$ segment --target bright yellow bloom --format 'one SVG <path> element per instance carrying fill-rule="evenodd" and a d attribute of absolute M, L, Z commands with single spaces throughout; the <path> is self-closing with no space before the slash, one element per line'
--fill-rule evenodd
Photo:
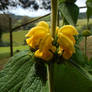
<path fill-rule="evenodd" d="M 53 58 L 53 54 L 49 51 L 40 51 L 39 49 L 35 52 L 35 56 L 44 60 L 48 61 L 52 59 Z"/>
<path fill-rule="evenodd" d="M 53 38 L 52 38 L 50 34 L 47 34 L 43 39 L 40 44 L 39 47 L 39 49 L 35 52 L 35 56 L 43 59 L 47 61 L 48 61 L 53 58 L 53 54 L 56 50 L 56 47 L 52 45 Z"/>
<path fill-rule="evenodd" d="M 49 33 L 50 35 L 50 32 L 49 27 L 47 23 L 42 21 L 43 22 L 39 22 L 39 24 L 35 27 L 34 27 L 30 30 L 29 31 L 26 35 L 26 37 L 29 37 L 26 41 L 28 45 L 35 49 L 36 48 L 38 48 L 41 41 L 46 35 L 47 34 Z"/>
<path fill-rule="evenodd" d="M 58 42 L 61 47 L 62 45 L 63 50 L 64 49 L 68 48 L 66 49 L 70 50 L 74 52 L 74 46 L 73 41 L 63 34 L 61 33 L 59 33 L 58 38 Z"/>
<path fill-rule="evenodd" d="M 49 33 L 49 25 L 44 21 L 42 21 L 38 23 L 37 26 L 40 26 L 48 30 Z"/>
<path fill-rule="evenodd" d="M 35 56 L 44 60 L 47 61 L 51 60 L 53 57 L 53 53 L 55 53 L 56 49 L 55 45 L 54 47 L 52 43 L 54 39 L 52 37 L 50 33 L 50 29 L 48 24 L 46 22 L 42 21 L 38 23 L 36 27 L 32 28 L 33 29 L 29 30 L 28 34 L 26 34 L 26 38 L 27 36 L 28 38 L 26 41 L 29 46 L 35 49 L 36 49 L 34 56 L 35 54 Z M 64 26 L 59 29 L 59 27 L 56 27 L 56 31 L 55 33 L 57 34 L 58 38 L 57 42 L 59 43 L 59 49 L 58 54 L 61 54 L 65 59 L 69 59 L 72 55 L 74 52 L 75 54 L 75 47 L 74 49 L 75 42 L 74 35 L 77 35 L 78 33 L 76 29 L 72 26 L 71 25 L 68 25 Z"/>
<path fill-rule="evenodd" d="M 55 48 L 52 44 L 53 40 L 52 36 L 49 34 L 47 34 L 43 39 L 40 44 L 39 49 L 42 50 L 52 50 L 50 51 L 55 52 L 56 49 Z"/>
<path fill-rule="evenodd" d="M 39 47 L 39 44 L 40 42 L 43 38 L 44 37 L 46 36 L 46 32 L 42 31 L 44 32 L 39 31 L 37 32 L 35 32 L 31 37 L 26 40 L 27 44 L 33 48 L 36 49 L 34 48 Z"/>
<path fill-rule="evenodd" d="M 62 27 L 58 30 L 58 33 L 62 33 L 61 32 L 65 35 L 69 36 L 73 35 L 71 36 L 75 35 L 78 35 L 78 33 L 76 29 L 74 29 L 76 28 L 71 25 L 66 25 Z"/>
<path fill-rule="evenodd" d="M 73 52 L 69 50 L 65 50 L 63 53 L 63 57 L 68 60 L 71 56 L 72 56 Z"/>
<path fill-rule="evenodd" d="M 59 27 L 57 25 L 56 30 L 56 34 L 58 34 Z"/>
<path fill-rule="evenodd" d="M 64 26 L 58 30 L 58 40 L 59 46 L 59 50 L 58 54 L 62 54 L 65 59 L 69 59 L 72 55 L 74 52 L 75 54 L 75 47 L 74 49 L 75 41 L 75 40 L 73 36 L 76 35 L 78 35 L 78 33 L 76 29 L 72 26 L 71 25 L 68 25 Z"/>
<path fill-rule="evenodd" d="M 49 61 L 51 58 L 52 60 L 53 54 L 56 50 L 56 47 L 52 45 L 53 39 L 50 33 L 50 31 L 49 27 L 47 23 L 43 21 L 42 21 L 38 23 L 36 27 L 32 28 L 33 29 L 29 30 L 28 35 L 27 33 L 26 37 L 29 37 L 26 41 L 29 46 L 35 49 L 39 49 L 35 52 L 35 55 L 36 57 L 41 58 L 47 61 Z"/>

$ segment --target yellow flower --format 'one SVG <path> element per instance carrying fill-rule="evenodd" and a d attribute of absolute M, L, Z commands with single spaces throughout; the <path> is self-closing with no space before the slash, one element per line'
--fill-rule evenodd
<path fill-rule="evenodd" d="M 26 35 L 26 37 L 29 37 L 26 41 L 28 45 L 35 49 L 36 48 L 38 48 L 40 43 L 43 38 L 43 37 L 47 36 L 45 35 L 49 33 L 50 35 L 50 32 L 49 27 L 47 23 L 42 21 L 43 22 L 41 22 L 35 27 L 30 30 L 29 31 Z"/>
<path fill-rule="evenodd" d="M 36 49 L 34 48 L 39 47 L 39 44 L 41 40 L 42 40 L 45 35 L 46 37 L 46 33 L 43 31 L 44 32 L 39 31 L 37 32 L 35 32 L 31 37 L 26 40 L 27 44 L 33 48 Z"/>
<path fill-rule="evenodd" d="M 58 30 L 58 33 L 62 33 L 61 32 L 65 35 L 69 36 L 73 35 L 71 36 L 75 35 L 78 35 L 78 33 L 76 29 L 74 29 L 76 28 L 71 25 L 66 25 L 62 27 Z"/>
<path fill-rule="evenodd" d="M 50 34 L 47 34 L 40 43 L 39 48 L 35 53 L 35 56 L 43 59 L 47 61 L 51 60 L 53 58 L 53 54 L 56 50 L 56 47 L 52 45 L 53 38 L 52 38 Z"/>
<path fill-rule="evenodd" d="M 52 46 L 53 39 L 51 35 L 49 34 L 47 34 L 43 39 L 40 44 L 39 49 L 42 50 L 52 50 L 50 51 L 55 52 L 56 48 L 55 50 L 53 44 Z"/>
<path fill-rule="evenodd" d="M 56 34 L 58 34 L 59 27 L 57 25 L 56 30 Z"/>
<path fill-rule="evenodd" d="M 53 57 L 53 53 L 51 53 L 51 52 L 47 50 L 48 51 L 40 51 L 39 49 L 35 52 L 35 56 L 44 60 L 47 61 L 51 60 Z"/>
<path fill-rule="evenodd" d="M 58 38 L 58 42 L 61 47 L 62 45 L 63 50 L 64 49 L 68 48 L 66 49 L 70 50 L 74 52 L 74 46 L 73 41 L 63 34 L 61 33 L 59 33 Z"/>
<path fill-rule="evenodd" d="M 39 58 L 41 58 L 47 61 L 48 61 L 53 58 L 53 54 L 56 50 L 56 47 L 52 45 L 53 39 L 50 33 L 50 29 L 47 23 L 43 21 L 42 21 L 38 23 L 36 27 L 35 27 L 30 30 L 29 31 L 27 35 L 25 36 L 29 38 L 26 40 L 26 41 L 29 46 L 35 49 L 39 49 L 35 52 L 35 56 Z"/>
<path fill-rule="evenodd" d="M 57 41 L 59 44 L 59 50 L 58 54 L 62 54 L 65 59 L 69 59 L 72 55 L 74 52 L 75 54 L 75 47 L 74 49 L 75 41 L 75 40 L 73 36 L 76 35 L 78 35 L 78 33 L 76 29 L 72 26 L 71 25 L 67 25 L 62 27 L 58 30 L 58 41 Z"/>
<path fill-rule="evenodd" d="M 26 33 L 26 37 L 28 37 L 26 41 L 29 46 L 35 49 L 36 49 L 35 53 L 34 55 L 39 58 L 44 59 L 42 60 L 48 61 L 52 59 L 54 54 L 56 50 L 56 49 L 55 45 L 54 47 L 52 43 L 54 39 L 52 37 L 50 33 L 50 29 L 48 24 L 46 22 L 42 21 L 38 23 L 36 27 L 35 27 L 30 30 L 29 31 L 27 35 Z M 76 29 L 72 26 L 70 25 L 66 25 L 59 29 L 59 27 L 56 27 L 56 31 L 55 33 L 57 34 L 58 38 L 57 42 L 59 43 L 59 49 L 58 54 L 62 54 L 62 55 L 65 59 L 69 59 L 72 55 L 74 52 L 75 54 L 75 47 L 74 49 L 75 42 L 74 35 L 78 35 L 78 33 Z"/>
<path fill-rule="evenodd" d="M 37 26 L 40 26 L 48 30 L 49 33 L 49 25 L 44 21 L 42 21 L 38 23 Z"/>

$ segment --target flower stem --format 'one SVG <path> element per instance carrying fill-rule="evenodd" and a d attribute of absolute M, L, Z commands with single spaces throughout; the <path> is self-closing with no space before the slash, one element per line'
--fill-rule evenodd
<path fill-rule="evenodd" d="M 53 38 L 55 38 L 56 25 L 57 17 L 57 0 L 51 0 L 51 12 L 52 10 L 51 17 L 51 33 Z M 54 80 L 53 76 L 54 70 L 54 63 L 53 62 L 49 64 L 48 65 L 48 76 L 49 88 L 49 92 L 55 92 L 54 87 Z"/>
<path fill-rule="evenodd" d="M 57 12 L 57 26 L 59 26 L 59 9 Z"/>
<path fill-rule="evenodd" d="M 52 63 L 50 64 L 48 64 L 48 76 L 49 88 L 49 92 L 55 92 L 54 87 L 54 83 L 53 74 L 54 70 L 53 72 L 54 68 L 54 64 Z"/>
<path fill-rule="evenodd" d="M 57 17 L 57 0 L 51 0 L 51 12 L 52 10 L 51 17 L 51 32 L 54 39 L 55 36 L 56 25 Z"/>

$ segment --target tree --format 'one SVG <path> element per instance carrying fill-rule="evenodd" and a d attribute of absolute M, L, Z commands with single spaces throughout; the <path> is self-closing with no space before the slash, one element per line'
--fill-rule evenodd
<path fill-rule="evenodd" d="M 16 7 L 18 5 L 24 8 L 26 8 L 30 7 L 31 9 L 38 10 L 39 8 L 43 8 L 47 10 L 47 9 L 51 9 L 51 5 L 50 7 L 51 3 L 50 0 L 41 0 L 40 6 L 36 0 L 0 0 L 0 10 L 8 9 L 8 6 L 12 7 Z M 43 7 L 40 7 L 41 6 Z"/>
<path fill-rule="evenodd" d="M 0 14 L 0 42 L 2 42 L 2 36 L 3 32 L 8 32 L 9 30 L 9 22 L 8 15 L 6 14 Z"/>

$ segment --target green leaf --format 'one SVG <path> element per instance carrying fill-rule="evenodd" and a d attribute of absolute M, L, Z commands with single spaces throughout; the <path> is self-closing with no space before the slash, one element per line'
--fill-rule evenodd
<path fill-rule="evenodd" d="M 89 21 L 89 17 L 91 17 L 92 15 L 92 0 L 87 0 L 86 4 L 87 6 L 87 18 Z"/>
<path fill-rule="evenodd" d="M 71 60 L 67 63 L 71 63 L 78 71 L 79 72 L 86 78 L 91 81 L 92 81 L 92 76 L 89 72 L 89 71 L 86 70 L 88 69 L 84 69 L 87 67 L 83 67 L 78 64 L 74 61 Z"/>
<path fill-rule="evenodd" d="M 40 63 L 39 65 L 39 63 L 35 63 L 31 68 L 28 74 L 25 79 L 22 87 L 20 91 L 21 92 L 41 92 L 44 85 L 45 87 L 46 84 L 46 66 L 45 68 L 44 64 Z M 45 76 L 44 77 L 44 75 L 45 75 Z"/>
<path fill-rule="evenodd" d="M 86 64 L 87 64 L 88 61 L 85 60 L 85 57 L 79 47 L 75 46 L 75 52 L 77 53 L 74 53 L 71 59 L 77 63 L 78 64 L 82 66 Z"/>
<path fill-rule="evenodd" d="M 78 69 L 73 66 L 73 65 L 66 61 L 66 63 L 64 64 L 55 64 L 54 69 L 55 67 L 54 72 L 54 78 L 55 88 L 55 92 L 61 92 L 59 91 L 66 92 L 89 92 L 89 89 L 91 92 L 92 88 L 92 81 L 88 80 L 87 78 L 83 76 L 84 75 L 80 73 Z M 92 79 L 92 74 L 90 78 Z"/>
<path fill-rule="evenodd" d="M 24 51 L 20 52 L 16 55 L 12 57 L 6 65 L 4 69 L 1 71 L 0 72 L 0 92 L 7 92 L 8 89 L 8 92 L 46 92 L 43 90 L 49 88 L 47 87 L 48 85 L 46 84 L 47 82 L 46 83 L 47 79 L 47 73 L 46 68 L 44 64 L 45 63 L 39 63 L 41 62 L 37 63 L 38 62 L 34 61 L 35 60 L 33 56 L 33 53 L 28 51 Z"/>
<path fill-rule="evenodd" d="M 67 3 L 62 3 L 59 5 L 59 9 L 60 11 L 62 16 L 64 17 L 65 21 L 67 21 L 68 24 L 75 25 L 77 22 L 78 17 L 79 13 L 79 9 L 75 4 Z"/>
<path fill-rule="evenodd" d="M 80 34 L 76 36 L 75 37 L 77 47 L 78 46 L 82 40 L 83 38 L 84 37 Z"/>

